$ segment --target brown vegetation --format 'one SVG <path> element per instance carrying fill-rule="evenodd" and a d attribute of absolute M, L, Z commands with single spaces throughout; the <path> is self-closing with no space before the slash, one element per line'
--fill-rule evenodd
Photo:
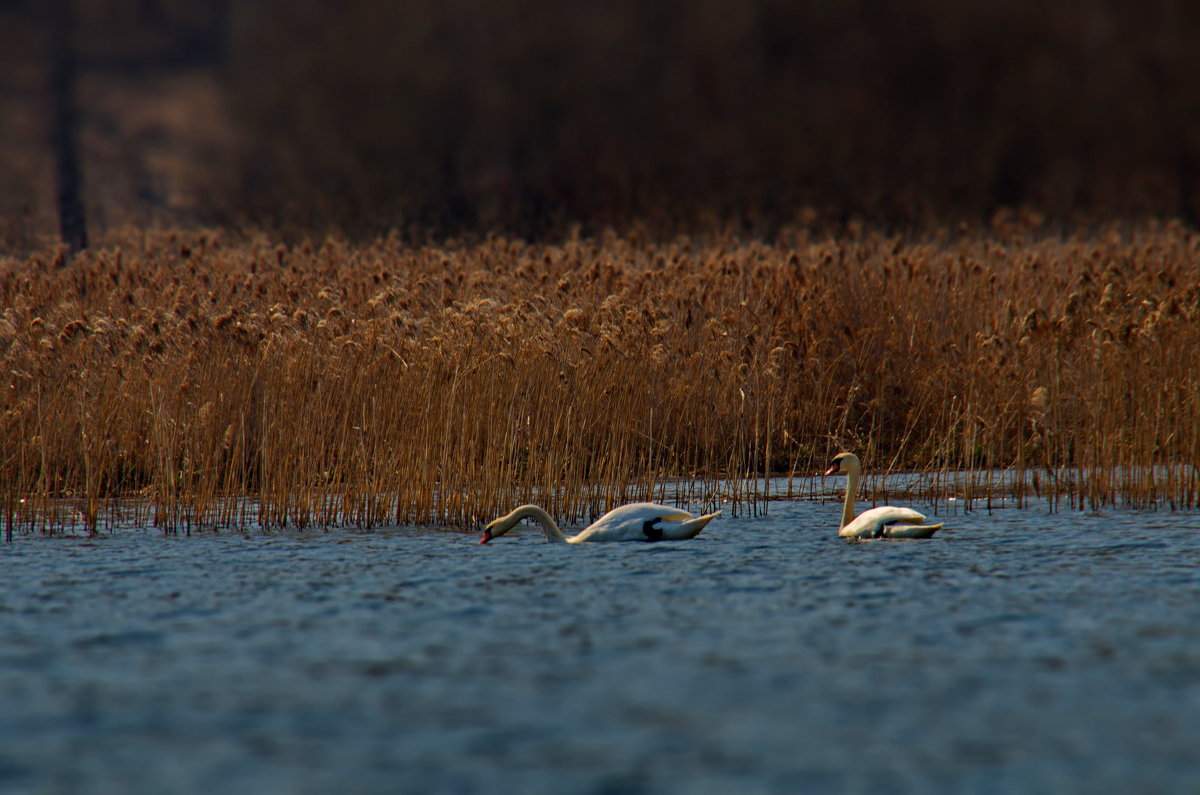
<path fill-rule="evenodd" d="M 915 470 L 950 488 L 944 472 L 969 471 L 952 485 L 970 501 L 1041 490 L 1073 504 L 1196 507 L 1200 494 L 1200 237 L 1178 226 L 1112 227 L 1065 240 L 1003 219 L 988 233 L 901 238 L 849 232 L 836 240 L 793 228 L 770 244 L 715 237 L 654 243 L 616 234 L 540 246 L 507 239 L 417 248 L 390 237 L 362 247 L 332 239 L 321 246 L 226 240 L 220 233 L 131 233 L 60 267 L 55 251 L 0 262 L 0 508 L 7 529 L 46 531 L 74 519 L 92 528 L 114 522 L 122 510 L 163 527 L 472 523 L 532 500 L 571 520 L 627 500 L 664 497 L 680 477 L 690 500 L 756 499 L 754 476 L 813 472 L 840 448 L 855 449 L 873 472 Z"/>

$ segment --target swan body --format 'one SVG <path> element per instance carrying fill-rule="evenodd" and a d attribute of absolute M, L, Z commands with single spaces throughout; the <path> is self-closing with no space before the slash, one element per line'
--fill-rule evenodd
<path fill-rule="evenodd" d="M 854 513 L 855 496 L 861 472 L 860 460 L 852 453 L 841 453 L 835 457 L 825 475 L 842 473 L 847 475 L 847 487 L 839 536 L 849 538 L 930 538 L 943 524 L 925 525 L 926 516 L 908 507 L 882 506 L 868 510 L 856 517 Z"/>
<path fill-rule="evenodd" d="M 689 539 L 697 535 L 720 511 L 695 517 L 687 511 L 657 504 L 643 502 L 624 505 L 609 512 L 577 535 L 566 536 L 546 511 L 535 505 L 524 505 L 488 524 L 479 543 L 483 544 L 510 531 L 521 520 L 528 517 L 536 521 L 545 533 L 548 542 L 582 543 L 619 541 L 639 541 L 646 542 Z"/>

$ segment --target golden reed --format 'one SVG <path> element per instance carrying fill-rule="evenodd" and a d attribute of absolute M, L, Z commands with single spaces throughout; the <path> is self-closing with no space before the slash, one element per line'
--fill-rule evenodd
<path fill-rule="evenodd" d="M 1200 236 L 1175 224 L 1117 225 L 1063 238 L 1011 224 L 980 233 L 887 237 L 854 229 L 836 240 L 793 228 L 769 244 L 714 236 L 657 243 L 614 234 L 541 246 L 507 239 L 416 248 L 389 237 L 364 246 L 339 241 L 287 247 L 260 240 L 228 240 L 220 233 L 130 232 L 64 266 L 55 250 L 0 261 L 0 508 L 7 533 L 138 521 L 168 528 L 476 523 L 525 502 L 540 502 L 566 520 L 586 517 L 622 501 L 682 496 L 699 504 L 723 498 L 749 509 L 768 495 L 758 477 L 810 474 L 841 448 L 856 450 L 875 474 L 913 470 L 932 496 L 958 494 L 967 504 L 1039 494 L 1068 505 L 1197 508 L 1200 490 Z"/>

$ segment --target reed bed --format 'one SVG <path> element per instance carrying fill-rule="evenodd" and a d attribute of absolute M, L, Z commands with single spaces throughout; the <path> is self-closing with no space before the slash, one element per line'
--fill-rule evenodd
<path fill-rule="evenodd" d="M 649 242 L 631 233 L 537 245 L 504 238 L 418 247 L 392 237 L 358 245 L 339 240 L 291 246 L 215 233 L 128 232 L 66 264 L 55 249 L 0 261 L 0 509 L 7 532 L 49 532 L 74 523 L 93 531 L 130 518 L 164 528 L 466 525 L 490 518 L 518 503 L 536 500 L 567 521 L 587 518 L 623 501 L 658 498 L 756 511 L 770 498 L 794 494 L 840 448 L 856 450 L 874 473 L 915 472 L 925 494 L 962 497 L 966 506 L 1048 495 L 1056 505 L 1197 508 L 1200 493 L 1200 237 L 1177 224 L 1113 226 L 1065 237 L 1013 223 L 982 231 L 892 237 L 852 228 L 836 238 L 796 227 L 765 243 L 724 236 Z"/>

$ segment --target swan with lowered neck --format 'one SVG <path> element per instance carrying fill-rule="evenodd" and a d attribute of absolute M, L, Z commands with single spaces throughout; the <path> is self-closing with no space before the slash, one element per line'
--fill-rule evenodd
<path fill-rule="evenodd" d="M 536 521 L 545 533 L 547 541 L 577 544 L 586 542 L 683 540 L 696 536 L 720 511 L 695 517 L 687 511 L 656 504 L 643 502 L 624 505 L 609 512 L 578 534 L 570 537 L 564 535 L 547 511 L 535 505 L 522 505 L 505 516 L 494 520 L 486 526 L 484 535 L 479 543 L 484 544 L 507 533 L 521 520 L 528 517 Z"/>
<path fill-rule="evenodd" d="M 839 535 L 848 538 L 930 538 L 943 524 L 923 525 L 926 516 L 912 509 L 892 506 L 881 506 L 868 510 L 855 518 L 854 511 L 855 497 L 861 473 L 861 465 L 857 456 L 852 453 L 844 452 L 836 455 L 824 475 L 847 474 L 847 487 Z"/>

